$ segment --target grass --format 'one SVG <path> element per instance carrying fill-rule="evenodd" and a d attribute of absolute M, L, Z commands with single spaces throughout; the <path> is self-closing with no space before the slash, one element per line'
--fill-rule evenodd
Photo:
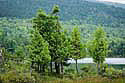
<path fill-rule="evenodd" d="M 118 79 L 110 80 L 112 79 L 102 78 L 87 78 L 85 79 L 81 80 L 83 79 L 76 80 L 62 79 L 58 80 L 60 79 L 56 80 L 51 80 L 45 81 L 45 80 L 41 82 L 44 83 L 125 83 L 125 78 Z"/>

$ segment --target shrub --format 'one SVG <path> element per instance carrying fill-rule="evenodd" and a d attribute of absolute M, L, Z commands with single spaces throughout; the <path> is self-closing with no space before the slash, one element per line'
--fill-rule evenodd
<path fill-rule="evenodd" d="M 35 81 L 36 81 L 34 77 L 30 75 L 32 74 L 28 73 L 18 73 L 15 71 L 10 71 L 0 76 L 0 82 L 3 83 L 35 83 Z"/>
<path fill-rule="evenodd" d="M 122 77 L 122 71 L 121 70 L 117 70 L 112 67 L 110 68 L 106 68 L 106 70 L 104 74 L 103 72 L 103 76 L 106 77 L 113 79 L 114 78 L 118 78 Z"/>
<path fill-rule="evenodd" d="M 10 61 L 10 63 L 8 60 L 7 64 L 4 65 L 6 66 L 4 66 L 6 70 L 4 73 L 5 74 L 0 75 L 0 83 L 37 83 L 35 82 L 39 83 L 40 80 L 38 79 L 40 79 L 39 76 L 40 78 L 39 74 L 38 74 L 34 72 L 31 74 L 29 69 L 30 69 L 28 64 L 17 64 L 14 62 Z"/>

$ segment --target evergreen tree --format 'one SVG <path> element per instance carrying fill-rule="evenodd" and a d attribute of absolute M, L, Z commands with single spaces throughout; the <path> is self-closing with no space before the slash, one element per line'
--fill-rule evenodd
<path fill-rule="evenodd" d="M 58 6 L 54 6 L 53 10 L 51 14 L 47 14 L 42 10 L 40 9 L 37 14 L 37 15 L 33 20 L 33 27 L 38 29 L 40 34 L 41 34 L 44 39 L 49 43 L 49 48 L 51 59 L 51 65 L 50 63 L 51 73 L 52 71 L 52 62 L 55 62 L 55 68 L 57 73 L 59 73 L 60 64 L 58 63 L 56 59 L 57 59 L 61 56 L 58 55 L 58 51 L 57 51 L 59 47 L 61 44 L 60 36 L 61 34 L 61 28 L 58 18 L 57 13 L 58 15 L 59 10 Z"/>
<path fill-rule="evenodd" d="M 90 53 L 95 63 L 97 63 L 98 73 L 98 74 L 102 73 L 100 71 L 101 65 L 101 63 L 102 65 L 105 60 L 106 55 L 107 57 L 108 49 L 108 44 L 106 36 L 106 34 L 102 28 L 97 28 L 97 30 L 95 31 L 93 39 L 90 44 Z"/>
<path fill-rule="evenodd" d="M 43 69 L 42 69 L 44 73 L 45 69 L 44 69 L 46 65 L 46 63 L 47 65 L 49 61 L 50 63 L 51 58 L 49 54 L 48 44 L 39 33 L 37 30 L 37 28 L 32 35 L 32 37 L 31 44 L 27 47 L 29 47 L 30 57 L 30 58 L 32 61 L 33 64 L 34 62 L 38 64 L 38 72 L 40 70 L 41 72 L 41 66 L 40 65 L 42 64 Z"/>
<path fill-rule="evenodd" d="M 82 52 L 82 47 L 83 49 L 82 45 L 83 46 L 80 40 L 81 40 L 80 35 L 80 31 L 79 33 L 78 28 L 74 28 L 72 32 L 71 42 L 72 48 L 71 52 L 71 56 L 76 62 L 76 70 L 78 74 L 78 68 L 77 59 L 79 59 L 83 57 Z"/>
<path fill-rule="evenodd" d="M 58 49 L 58 54 L 60 57 L 59 56 L 59 61 L 61 65 L 61 72 L 63 75 L 64 71 L 63 72 L 64 68 L 64 66 L 63 68 L 64 64 L 66 64 L 67 59 L 70 57 L 71 45 L 71 43 L 70 38 L 65 34 L 68 32 L 64 31 L 63 33 L 62 31 L 60 36 L 61 44 Z"/>

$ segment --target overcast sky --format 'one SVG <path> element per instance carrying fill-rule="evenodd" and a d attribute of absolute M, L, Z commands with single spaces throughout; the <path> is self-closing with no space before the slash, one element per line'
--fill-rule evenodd
<path fill-rule="evenodd" d="M 96 1 L 101 1 L 112 2 L 120 3 L 125 4 L 125 0 L 98 0 Z"/>

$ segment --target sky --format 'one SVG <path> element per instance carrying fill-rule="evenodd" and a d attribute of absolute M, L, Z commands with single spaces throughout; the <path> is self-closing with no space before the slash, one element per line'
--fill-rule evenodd
<path fill-rule="evenodd" d="M 98 0 L 96 1 L 101 1 L 112 2 L 125 4 L 125 0 Z"/>

